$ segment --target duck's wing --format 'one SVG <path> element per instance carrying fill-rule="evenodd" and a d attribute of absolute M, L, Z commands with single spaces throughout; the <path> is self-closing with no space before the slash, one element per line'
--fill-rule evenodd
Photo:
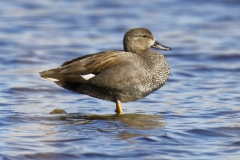
<path fill-rule="evenodd" d="M 40 72 L 41 77 L 54 81 L 61 81 L 78 82 L 82 83 L 86 82 L 88 78 L 84 78 L 84 75 L 88 75 L 91 74 L 95 75 L 109 68 L 120 64 L 125 61 L 126 61 L 127 57 L 123 55 L 128 52 L 120 51 L 108 51 L 106 52 L 101 52 L 93 54 L 91 54 L 80 57 L 64 62 L 60 67 L 46 71 Z"/>
<path fill-rule="evenodd" d="M 123 61 L 124 57 L 123 55 L 124 51 L 109 51 L 105 52 L 101 52 L 93 54 L 87 55 L 64 62 L 61 66 L 61 70 L 60 73 L 65 75 L 74 74 L 79 74 L 83 75 L 92 74 L 97 74 L 111 67 L 119 64 Z"/>

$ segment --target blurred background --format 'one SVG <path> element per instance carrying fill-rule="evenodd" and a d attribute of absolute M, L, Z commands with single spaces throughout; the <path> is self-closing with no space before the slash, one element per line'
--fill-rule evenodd
<path fill-rule="evenodd" d="M 200 1 L 156 0 L 147 1 L 143 0 L 122 1 L 94 0 L 83 1 L 73 0 L 43 0 L 39 1 L 19 0 L 0 0 L 0 132 L 0 159 L 14 159 L 116 159 L 120 158 L 137 159 L 226 159 L 237 160 L 240 155 L 240 124 L 240 84 L 239 80 L 240 72 L 240 0 L 204 0 Z M 40 78 L 38 72 L 59 66 L 65 61 L 87 54 L 110 50 L 123 50 L 122 40 L 125 32 L 132 28 L 147 27 L 153 34 L 158 42 L 173 49 L 169 51 L 160 51 L 168 60 L 171 71 L 169 80 L 164 87 L 145 98 L 138 101 L 123 104 L 124 115 L 119 117 L 114 115 L 115 104 L 113 103 L 66 91 L 55 84 Z M 68 113 L 63 115 L 52 115 L 48 113 L 57 108 L 63 109 Z"/>

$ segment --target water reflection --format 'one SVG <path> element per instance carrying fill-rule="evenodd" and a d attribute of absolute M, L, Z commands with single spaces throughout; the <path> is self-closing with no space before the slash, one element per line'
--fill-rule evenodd
<path fill-rule="evenodd" d="M 68 119 L 68 120 L 72 119 L 72 120 L 76 119 L 92 121 L 93 120 L 101 120 L 111 124 L 114 124 L 114 122 L 119 122 L 122 124 L 117 126 L 122 126 L 123 128 L 127 127 L 144 130 L 149 130 L 161 127 L 162 126 L 164 126 L 164 122 L 160 121 L 161 117 L 158 115 L 137 114 L 132 114 L 114 115 L 92 115 L 74 114 L 68 114 L 67 116 L 63 116 L 60 118 L 64 119 Z"/>
<path fill-rule="evenodd" d="M 106 124 L 108 126 L 103 126 L 100 128 L 98 123 L 98 128 L 95 129 L 99 131 L 100 132 L 110 132 L 110 133 L 115 130 L 118 131 L 118 135 L 117 133 L 118 138 L 125 140 L 135 137 L 145 136 L 149 136 L 150 135 L 145 132 L 142 131 L 145 130 L 151 130 L 159 128 L 163 126 L 164 126 L 164 122 L 161 120 L 161 116 L 159 115 L 136 114 L 111 115 L 86 115 L 75 113 L 77 114 L 68 114 L 65 116 L 61 116 L 61 119 L 64 120 L 74 121 L 74 124 L 83 125 L 96 123 L 96 124 L 100 121 Z"/>

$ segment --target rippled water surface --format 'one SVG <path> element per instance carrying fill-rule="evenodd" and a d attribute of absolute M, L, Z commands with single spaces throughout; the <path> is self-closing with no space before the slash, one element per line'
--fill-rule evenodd
<path fill-rule="evenodd" d="M 201 1 L 153 0 L 124 1 L 91 0 L 87 1 L 49 0 L 34 1 L 22 0 L 1 0 L 0 5 L 0 89 L 0 159 L 8 160 L 13 159 L 114 159 L 190 159 L 208 160 L 219 159 L 238 160 L 240 156 L 240 30 L 240 0 L 206 0 Z M 125 32 L 133 27 L 144 27 L 149 28 L 159 42 L 173 49 L 169 51 L 162 51 L 170 64 L 171 72 L 169 80 L 164 87 L 145 98 L 138 101 L 123 104 L 124 115 L 118 116 L 114 115 L 115 104 L 113 103 L 70 92 L 59 87 L 55 84 L 40 78 L 38 72 L 44 70 L 59 66 L 64 61 L 90 53 L 114 49 L 122 49 L 122 39 Z M 68 114 L 48 114 L 53 110 L 57 108 L 65 110 Z"/>

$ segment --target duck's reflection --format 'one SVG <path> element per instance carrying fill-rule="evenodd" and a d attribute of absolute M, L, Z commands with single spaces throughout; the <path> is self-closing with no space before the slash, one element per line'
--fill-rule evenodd
<path fill-rule="evenodd" d="M 100 121 L 104 121 L 105 123 L 109 124 L 107 128 L 106 126 L 102 128 L 100 126 L 96 129 L 101 132 L 110 132 L 114 130 L 118 130 L 119 132 L 118 136 L 122 139 L 128 139 L 134 137 L 142 136 L 146 135 L 146 132 L 142 133 L 141 130 L 151 130 L 164 126 L 164 122 L 162 121 L 161 120 L 161 116 L 159 115 L 136 114 L 132 114 L 112 115 L 89 115 L 77 114 L 79 113 L 73 114 L 67 114 L 60 117 L 64 120 L 67 120 L 74 121 L 75 124 L 90 124 L 97 123 Z M 136 130 L 139 131 L 140 129 L 140 132 L 135 132 Z M 98 122 L 97 122 L 93 120 L 97 120 Z"/>
<path fill-rule="evenodd" d="M 137 114 L 132 114 L 114 115 L 92 115 L 74 114 L 69 114 L 65 116 L 62 116 L 63 119 L 78 119 L 93 120 L 97 120 L 114 121 L 118 121 L 124 125 L 124 126 L 134 128 L 136 129 L 149 130 L 163 126 L 165 124 L 161 121 L 161 117 L 159 115 L 155 115 Z"/>

